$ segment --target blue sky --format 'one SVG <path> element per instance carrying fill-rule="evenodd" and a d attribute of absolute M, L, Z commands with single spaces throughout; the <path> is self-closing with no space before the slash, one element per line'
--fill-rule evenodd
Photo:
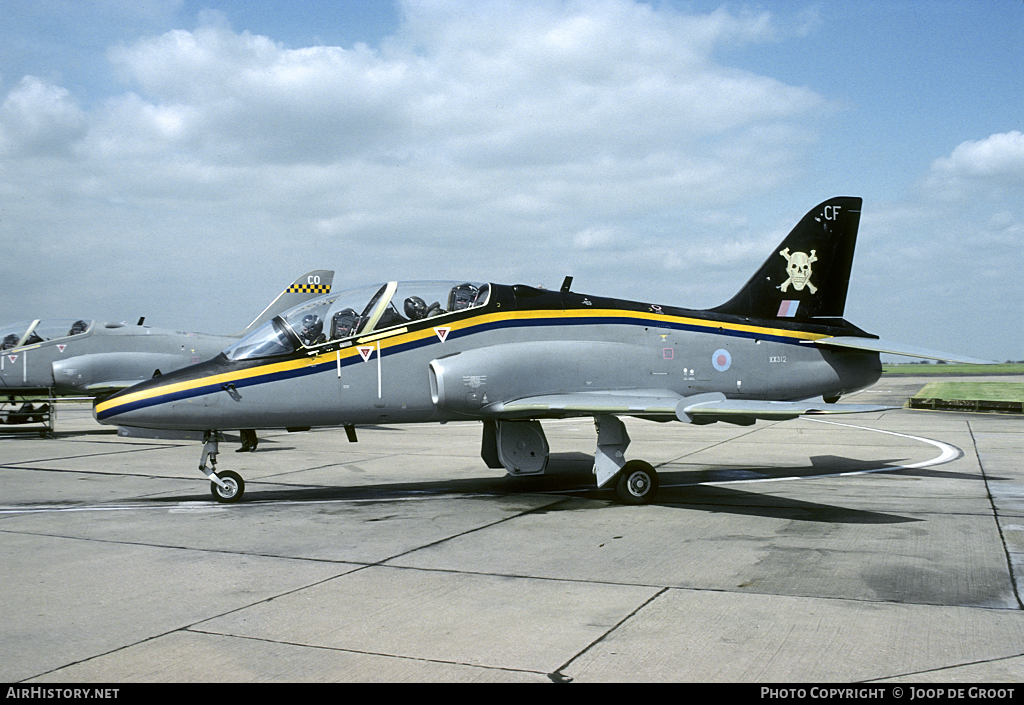
<path fill-rule="evenodd" d="M 1024 2 L 1015 0 L 715 3 L 614 0 L 489 2 L 347 0 L 330 2 L 7 0 L 0 16 L 0 275 L 4 283 L 0 323 L 37 317 L 135 320 L 144 314 L 151 325 L 218 333 L 238 331 L 291 279 L 313 268 L 337 269 L 336 287 L 393 279 L 458 278 L 556 286 L 570 273 L 579 291 L 698 308 L 728 300 L 807 209 L 835 194 L 866 199 L 846 318 L 883 338 L 992 359 L 1024 359 L 1024 256 Z"/>

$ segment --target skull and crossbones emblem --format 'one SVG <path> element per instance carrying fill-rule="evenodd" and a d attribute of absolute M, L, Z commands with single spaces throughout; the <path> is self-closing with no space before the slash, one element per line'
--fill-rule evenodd
<path fill-rule="evenodd" d="M 791 254 L 788 247 L 778 253 L 787 259 L 786 270 L 790 277 L 781 285 L 780 290 L 785 293 L 791 283 L 796 291 L 802 291 L 806 285 L 812 295 L 818 290 L 810 281 L 811 272 L 811 264 L 817 261 L 816 250 L 811 250 L 809 255 L 803 252 L 795 252 Z"/>

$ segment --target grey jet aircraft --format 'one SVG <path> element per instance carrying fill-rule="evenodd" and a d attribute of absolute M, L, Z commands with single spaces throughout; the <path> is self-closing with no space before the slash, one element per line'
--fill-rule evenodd
<path fill-rule="evenodd" d="M 205 432 L 200 470 L 210 478 L 213 497 L 225 503 L 239 500 L 245 485 L 238 473 L 215 469 L 221 431 L 243 428 L 304 430 L 314 427 L 344 427 L 354 442 L 356 425 L 481 421 L 483 461 L 516 476 L 545 473 L 550 452 L 540 420 L 569 417 L 594 417 L 597 430 L 594 470 L 597 487 L 614 487 L 622 502 L 639 504 L 651 501 L 659 486 L 658 474 L 648 462 L 624 457 L 630 441 L 622 416 L 665 422 L 753 424 L 759 419 L 782 420 L 804 415 L 880 411 L 890 407 L 835 403 L 843 396 L 876 383 L 881 374 L 880 353 L 975 363 L 987 362 L 885 342 L 843 319 L 862 201 L 853 197 L 836 197 L 810 210 L 738 293 L 728 302 L 706 311 L 586 295 L 572 291 L 569 276 L 559 291 L 488 283 L 389 282 L 314 299 L 275 318 L 210 361 L 144 382 L 95 404 L 94 414 L 101 423 L 142 428 Z"/>
<path fill-rule="evenodd" d="M 316 270 L 303 275 L 290 284 L 261 314 L 240 333 L 226 336 L 145 327 L 141 319 L 137 325 L 86 320 L 31 320 L 0 327 L 0 396 L 7 397 L 43 394 L 50 396 L 77 395 L 99 397 L 124 389 L 143 380 L 209 359 L 276 316 L 305 301 L 330 293 L 334 271 Z"/>

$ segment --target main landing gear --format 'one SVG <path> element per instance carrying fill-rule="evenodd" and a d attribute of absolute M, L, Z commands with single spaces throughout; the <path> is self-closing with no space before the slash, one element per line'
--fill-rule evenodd
<path fill-rule="evenodd" d="M 217 456 L 219 448 L 219 441 L 223 439 L 220 433 L 216 431 L 207 431 L 204 435 L 204 445 L 199 468 L 211 481 L 211 493 L 218 502 L 225 503 L 232 503 L 238 501 L 244 494 L 245 484 L 241 476 L 232 471 L 225 471 L 218 473 L 216 469 Z M 207 468 L 207 460 L 211 464 Z"/>
<path fill-rule="evenodd" d="M 619 474 L 616 484 L 616 494 L 624 504 L 637 505 L 646 504 L 653 500 L 656 495 L 660 485 L 658 475 L 653 466 L 643 460 L 631 460 L 625 464 Z"/>
<path fill-rule="evenodd" d="M 657 494 L 660 484 L 657 472 L 651 464 L 641 460 L 625 461 L 625 451 L 630 442 L 625 426 L 618 417 L 610 415 L 599 415 L 594 418 L 598 436 L 594 470 L 599 488 L 614 483 L 617 496 L 626 505 L 641 505 L 650 503 Z"/>
<path fill-rule="evenodd" d="M 598 435 L 594 466 L 597 487 L 613 487 L 619 499 L 625 504 L 638 505 L 650 503 L 656 495 L 659 487 L 658 474 L 652 465 L 641 460 L 625 461 L 625 452 L 630 442 L 625 426 L 618 417 L 608 414 L 595 415 L 595 423 Z M 485 420 L 481 455 L 490 468 L 504 468 L 512 477 L 544 474 L 549 457 L 549 448 L 540 422 L 536 420 Z"/>

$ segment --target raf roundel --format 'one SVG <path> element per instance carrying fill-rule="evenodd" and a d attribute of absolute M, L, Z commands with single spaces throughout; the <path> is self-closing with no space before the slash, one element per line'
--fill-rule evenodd
<path fill-rule="evenodd" d="M 731 367 L 731 355 L 726 349 L 719 349 L 714 352 L 712 356 L 712 363 L 715 369 L 720 372 L 725 372 Z"/>

